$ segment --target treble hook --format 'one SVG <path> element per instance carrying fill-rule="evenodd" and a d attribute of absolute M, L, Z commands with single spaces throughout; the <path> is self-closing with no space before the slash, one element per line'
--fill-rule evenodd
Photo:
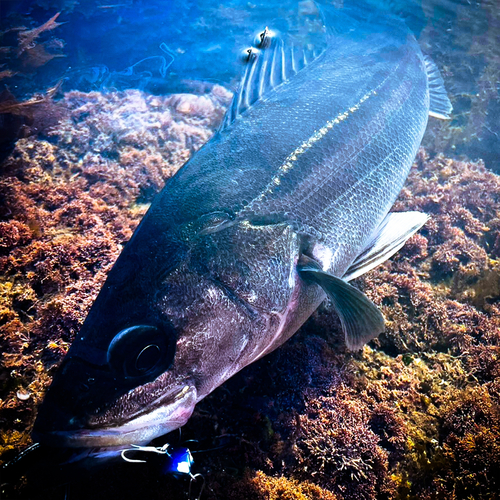
<path fill-rule="evenodd" d="M 146 460 L 134 459 L 128 458 L 126 455 L 127 452 L 134 451 L 152 452 L 153 453 L 170 455 L 171 454 L 167 451 L 171 444 L 167 443 L 160 447 L 148 446 L 143 446 L 132 444 L 132 448 L 122 450 L 121 455 L 122 459 L 130 463 L 146 463 Z"/>
<path fill-rule="evenodd" d="M 161 447 L 147 446 L 143 446 L 132 444 L 132 447 L 121 451 L 121 456 L 124 461 L 131 463 L 146 463 L 146 460 L 127 458 L 127 452 L 149 452 L 168 456 L 167 462 L 163 467 L 163 473 L 172 473 L 178 475 L 188 475 L 190 478 L 188 496 L 189 500 L 200 500 L 205 487 L 205 479 L 203 475 L 199 473 L 193 475 L 191 468 L 193 464 L 193 458 L 189 448 L 183 447 L 178 448 L 171 446 L 168 442 Z M 193 486 L 201 477 L 201 486 L 198 495 L 195 497 L 192 496 Z"/>
<path fill-rule="evenodd" d="M 191 477 L 189 485 L 188 495 L 188 499 L 191 500 L 200 500 L 205 487 L 205 479 L 203 475 L 199 473 L 193 475 L 191 473 Z M 197 481 L 198 477 L 202 479 L 202 484 L 198 495 L 196 498 L 192 499 L 191 495 L 192 491 L 192 484 Z"/>

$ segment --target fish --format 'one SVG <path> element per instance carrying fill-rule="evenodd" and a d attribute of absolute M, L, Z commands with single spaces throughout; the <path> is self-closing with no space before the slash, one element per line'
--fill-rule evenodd
<path fill-rule="evenodd" d="M 426 213 L 390 211 L 408 175 L 430 116 L 447 119 L 452 110 L 439 70 L 423 52 L 405 23 L 389 16 L 359 20 L 340 9 L 322 7 L 326 44 L 318 54 L 265 29 L 251 48 L 245 51 L 245 72 L 218 132 L 164 185 L 117 260 L 53 380 L 38 411 L 32 439 L 50 446 L 102 450 L 109 456 L 132 444 L 143 445 L 186 424 L 198 402 L 244 367 L 269 354 L 287 341 L 327 298 L 339 316 L 347 348 L 355 351 L 384 331 L 384 319 L 378 308 L 350 282 L 392 256 L 427 220 Z"/>

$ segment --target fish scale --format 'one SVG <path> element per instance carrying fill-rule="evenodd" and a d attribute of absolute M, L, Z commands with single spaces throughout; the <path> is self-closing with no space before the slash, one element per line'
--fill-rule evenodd
<path fill-rule="evenodd" d="M 287 46 L 265 29 L 257 51 L 249 50 L 245 76 L 219 131 L 168 181 L 117 260 L 50 387 L 35 424 L 34 438 L 52 445 L 103 449 L 106 457 L 133 443 L 139 445 L 182 426 L 192 414 L 195 404 L 239 370 L 280 346 L 289 339 L 327 296 L 338 313 L 348 349 L 358 349 L 384 330 L 384 319 L 374 304 L 348 281 L 391 257 L 425 222 L 428 216 L 416 212 L 388 213 L 410 170 L 430 113 L 445 119 L 451 110 L 438 70 L 423 54 L 403 22 L 386 17 L 363 24 L 341 11 L 326 9 L 325 16 L 329 40 L 323 53 L 307 63 L 309 51 Z"/>
<path fill-rule="evenodd" d="M 271 213 L 286 213 L 287 217 L 298 223 L 304 232 L 312 231 L 315 236 L 319 233 L 324 243 L 334 248 L 340 241 L 350 245 L 350 250 L 336 266 L 332 263 L 329 269 L 341 275 L 360 250 L 364 239 L 379 223 L 397 196 L 406 178 L 416 151 L 415 144 L 420 142 L 427 119 L 425 103 L 427 91 L 426 85 L 422 85 L 418 99 L 411 99 L 411 93 L 404 105 L 400 106 L 401 92 L 391 92 L 388 97 L 399 106 L 389 120 L 384 120 L 377 108 L 396 108 L 387 104 L 387 98 L 379 93 L 378 98 L 383 105 L 363 113 L 364 108 L 372 105 L 374 94 L 369 92 L 352 107 L 353 111 L 340 114 L 344 118 L 331 120 L 327 123 L 337 122 L 333 127 L 302 152 L 291 167 L 286 164 L 286 172 L 279 176 L 279 184 L 271 181 L 270 186 L 239 213 L 240 218 Z M 346 148 L 342 139 L 347 136 L 355 136 Z M 416 55 L 414 63 L 421 70 L 423 63 Z M 357 210 L 351 215 L 349 206 L 362 207 L 362 211 Z M 403 121 L 406 125 L 404 132 L 398 124 Z M 414 115 L 411 121 L 405 119 L 408 114 Z"/>

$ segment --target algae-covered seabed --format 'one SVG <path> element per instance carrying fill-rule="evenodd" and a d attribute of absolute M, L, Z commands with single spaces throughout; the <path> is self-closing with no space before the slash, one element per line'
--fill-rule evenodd
<path fill-rule="evenodd" d="M 449 123 L 434 121 L 394 210 L 421 210 L 431 215 L 428 223 L 394 258 L 355 282 L 384 311 L 388 331 L 357 354 L 346 352 L 337 319 L 329 305 L 323 305 L 294 337 L 280 349 L 242 371 L 200 403 L 182 433 L 183 442 L 192 439 L 218 444 L 218 438 L 225 435 L 224 447 L 195 455 L 196 469 L 206 477 L 205 499 L 352 499 L 397 498 L 498 499 L 500 481 L 500 177 L 476 162 L 447 158 L 438 152 L 462 149 L 473 129 L 476 141 L 488 124 L 491 99 L 498 99 L 499 61 L 495 50 L 487 56 L 476 80 L 479 89 L 464 106 L 464 96 L 451 93 L 457 116 Z M 0 165 L 0 462 L 6 462 L 31 443 L 29 435 L 39 404 L 55 370 L 79 328 L 111 266 L 162 184 L 213 134 L 231 97 L 222 86 L 214 86 L 204 95 L 153 96 L 135 89 L 122 92 L 67 92 L 60 99 L 45 98 L 28 105 L 30 128 Z M 117 498 L 186 499 L 189 481 L 159 474 L 157 468 L 124 463 L 75 476 L 69 490 L 63 484 L 67 478 L 52 478 L 53 487 L 21 483 L 1 487 L 5 498 Z M 487 31 L 483 39 L 473 38 L 469 45 L 469 56 L 492 41 Z M 441 60 L 446 80 L 451 80 L 457 65 Z M 421 39 L 428 48 L 434 33 L 428 26 Z M 9 108 L 17 117 L 27 113 L 23 107 Z M 488 165 L 494 169 L 498 154 L 492 152 Z"/>

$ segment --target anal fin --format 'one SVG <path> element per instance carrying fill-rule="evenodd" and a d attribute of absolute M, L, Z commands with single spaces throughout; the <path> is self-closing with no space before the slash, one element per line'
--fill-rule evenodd
<path fill-rule="evenodd" d="M 388 259 L 404 246 L 407 240 L 421 228 L 428 219 L 427 214 L 419 212 L 392 212 L 387 215 L 368 242 L 365 248 L 355 260 L 344 275 L 342 279 L 349 281 L 369 271 Z"/>
<path fill-rule="evenodd" d="M 304 280 L 315 283 L 321 286 L 331 301 L 340 319 L 344 333 L 347 347 L 351 350 L 359 350 L 367 343 L 385 330 L 384 319 L 379 309 L 360 291 L 345 281 L 322 270 L 316 262 L 309 259 L 307 263 L 297 267 L 299 274 Z"/>

